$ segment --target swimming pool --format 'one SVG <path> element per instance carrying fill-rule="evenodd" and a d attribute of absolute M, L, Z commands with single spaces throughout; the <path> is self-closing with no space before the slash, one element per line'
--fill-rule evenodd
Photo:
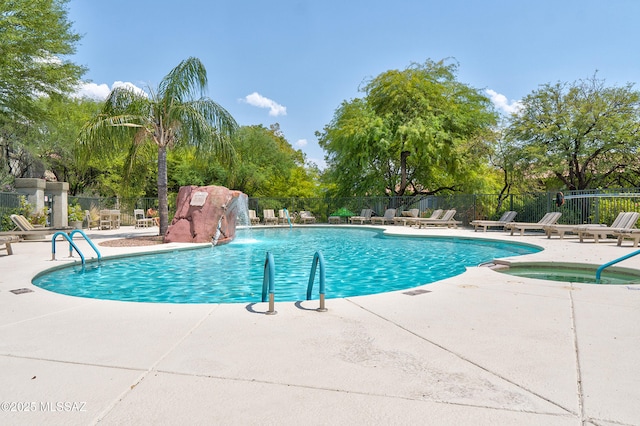
<path fill-rule="evenodd" d="M 259 302 L 261 298 L 265 258 L 267 250 L 273 254 L 275 269 L 275 301 L 294 301 L 305 300 L 312 260 L 316 251 L 321 249 L 325 262 L 327 299 L 371 294 L 411 288 L 457 275 L 465 271 L 465 267 L 472 266 L 498 258 L 529 254 L 541 251 L 539 247 L 524 244 L 451 237 L 407 237 L 385 236 L 382 231 L 368 228 L 332 227 L 238 229 L 235 241 L 227 245 L 111 259 L 90 263 L 84 267 L 76 265 L 43 273 L 34 278 L 33 285 L 55 292 L 79 297 L 144 302 L 173 303 L 236 303 Z M 317 296 L 317 279 L 313 297 Z"/>

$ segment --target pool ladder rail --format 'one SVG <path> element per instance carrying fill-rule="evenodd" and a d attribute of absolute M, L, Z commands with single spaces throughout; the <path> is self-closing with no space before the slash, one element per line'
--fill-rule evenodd
<path fill-rule="evenodd" d="M 622 261 L 640 254 L 640 250 L 638 250 L 633 252 L 619 258 L 613 260 L 602 265 L 597 269 L 596 274 L 596 282 L 600 284 L 600 280 L 601 276 L 603 270 L 613 265 Z"/>
<path fill-rule="evenodd" d="M 98 260 L 102 259 L 99 251 L 88 236 L 80 229 L 76 229 L 67 234 L 67 233 L 63 231 L 59 231 L 55 233 L 52 237 L 52 261 L 55 260 L 56 248 L 56 240 L 58 236 L 63 236 L 69 243 L 69 257 L 73 257 L 73 249 L 77 252 L 81 259 L 81 262 L 84 267 L 85 263 L 85 258 L 83 254 L 77 245 L 73 241 L 73 236 L 76 234 L 80 234 L 88 243 L 97 255 Z"/>
<path fill-rule="evenodd" d="M 264 267 L 264 271 L 262 293 L 262 302 L 269 302 L 269 307 L 266 315 L 273 315 L 277 313 L 274 307 L 275 281 L 275 265 L 272 253 L 267 251 Z M 314 254 L 307 290 L 307 300 L 311 299 L 314 281 L 315 281 L 316 270 L 319 265 L 319 284 L 320 306 L 315 310 L 319 312 L 326 312 L 325 301 L 325 265 L 324 258 L 320 250 Z"/>
<path fill-rule="evenodd" d="M 319 266 L 319 289 L 320 305 L 317 311 L 320 312 L 326 312 L 327 310 L 325 306 L 325 265 L 324 258 L 321 251 L 317 251 L 314 255 L 312 263 L 308 285 L 307 290 L 307 300 L 311 300 L 311 298 L 316 272 L 317 267 Z"/>

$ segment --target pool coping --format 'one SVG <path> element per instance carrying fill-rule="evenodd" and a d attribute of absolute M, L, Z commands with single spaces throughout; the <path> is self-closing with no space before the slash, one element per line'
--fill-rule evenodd
<path fill-rule="evenodd" d="M 14 255 L 0 257 L 0 365 L 5 373 L 0 401 L 37 403 L 28 410 L 0 413 L 0 418 L 11 424 L 57 422 L 69 424 L 116 423 L 272 423 L 407 423 L 412 422 L 463 423 L 472 418 L 479 424 L 636 424 L 640 423 L 639 392 L 640 369 L 635 362 L 639 341 L 640 294 L 620 286 L 605 287 L 500 276 L 489 268 L 473 267 L 461 275 L 413 289 L 420 292 L 402 291 L 327 301 L 328 313 L 315 312 L 317 301 L 276 304 L 278 315 L 265 316 L 266 304 L 182 305 L 106 301 L 58 295 L 30 285 L 32 275 L 50 265 L 50 243 L 28 242 L 14 244 Z M 406 229 L 375 226 L 391 233 L 415 236 L 453 236 L 525 242 L 545 247 L 543 252 L 525 256 L 528 261 L 543 262 L 568 260 L 600 264 L 636 249 L 616 246 L 614 241 L 584 244 L 570 238 L 548 240 L 543 235 L 513 236 L 500 232 L 475 233 L 467 229 Z M 105 256 L 156 251 L 156 248 L 99 248 Z M 105 239 L 147 231 L 95 231 L 96 238 Z M 631 258 L 622 265 L 640 271 L 640 259 Z M 22 287 L 33 291 L 21 294 L 10 293 Z M 79 403 L 64 405 L 56 412 L 56 402 Z M 256 410 L 247 410 L 247 401 L 253 401 Z"/>

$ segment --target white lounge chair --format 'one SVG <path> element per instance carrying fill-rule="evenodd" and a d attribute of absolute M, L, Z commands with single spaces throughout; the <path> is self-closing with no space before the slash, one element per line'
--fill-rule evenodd
<path fill-rule="evenodd" d="M 17 236 L 13 235 L 6 235 L 8 236 L 4 236 L 0 237 L 0 251 L 4 249 L 7 253 L 7 255 L 12 255 L 13 253 L 12 246 L 10 245 L 14 242 L 17 242 L 21 239 Z"/>
<path fill-rule="evenodd" d="M 549 238 L 556 233 L 562 240 L 565 234 L 570 233 L 577 234 L 580 229 L 588 227 L 594 228 L 595 227 L 600 227 L 601 230 L 608 225 L 602 224 L 595 224 L 591 225 L 579 224 L 550 224 L 543 227 L 548 239 Z M 614 221 L 611 225 L 612 228 L 619 228 L 623 220 L 626 220 L 627 212 L 620 212 Z"/>
<path fill-rule="evenodd" d="M 305 224 L 310 223 L 314 223 L 316 222 L 316 218 L 308 211 L 300 211 L 300 212 L 299 216 L 301 223 Z"/>
<path fill-rule="evenodd" d="M 415 208 L 407 210 L 401 212 L 401 216 L 395 217 L 393 222 L 395 226 L 400 224 L 404 226 L 414 218 L 418 218 L 420 212 L 418 208 Z"/>
<path fill-rule="evenodd" d="M 374 224 L 378 224 L 383 225 L 387 223 L 393 223 L 395 218 L 396 210 L 391 208 L 390 209 L 386 209 L 386 210 L 383 216 L 372 216 L 371 219 L 371 223 Z"/>
<path fill-rule="evenodd" d="M 554 224 L 557 222 L 562 214 L 561 212 L 549 212 L 544 215 L 539 221 L 535 223 L 521 222 L 512 222 L 505 225 L 505 230 L 510 230 L 510 235 L 514 235 L 514 231 L 519 230 L 522 237 L 524 234 L 525 230 L 543 230 L 544 226 Z"/>
<path fill-rule="evenodd" d="M 373 210 L 371 209 L 363 209 L 360 216 L 353 216 L 349 218 L 349 221 L 353 224 L 357 222 L 361 223 L 359 224 L 363 224 L 366 222 L 370 222 L 371 220 L 371 215 L 373 214 Z"/>
<path fill-rule="evenodd" d="M 514 221 L 517 212 L 513 211 L 507 211 L 497 220 L 475 220 L 469 223 L 474 226 L 474 232 L 477 232 L 478 228 L 481 227 L 483 228 L 483 232 L 486 232 L 488 227 L 500 227 L 504 228 L 506 224 Z"/>
<path fill-rule="evenodd" d="M 441 218 L 444 211 L 443 209 L 435 209 L 434 211 L 433 209 L 431 216 L 428 218 L 420 218 L 419 216 L 419 212 L 416 216 L 410 217 L 409 217 L 405 220 L 405 224 L 411 226 L 415 225 L 419 225 L 419 221 L 423 219 L 428 219 L 432 220 Z"/>
<path fill-rule="evenodd" d="M 461 222 L 454 219 L 456 213 L 456 209 L 450 209 L 445 211 L 441 218 L 434 219 L 428 218 L 421 218 L 417 219 L 418 227 L 420 228 L 430 226 L 443 226 L 456 228 L 458 224 L 461 224 Z"/>
<path fill-rule="evenodd" d="M 248 216 L 250 221 L 252 225 L 257 224 L 260 222 L 260 218 L 257 215 L 255 210 L 249 209 L 248 212 Z"/>
<path fill-rule="evenodd" d="M 629 229 L 627 230 L 618 230 L 613 232 L 613 236 L 617 238 L 617 245 L 621 247 L 623 240 L 628 239 L 633 241 L 633 247 L 638 247 L 640 240 L 640 229 Z"/>
<path fill-rule="evenodd" d="M 288 213 L 288 210 L 286 209 L 280 209 L 278 215 L 278 223 L 281 224 L 288 224 L 290 220 L 292 220 Z"/>
<path fill-rule="evenodd" d="M 628 231 L 634 228 L 640 214 L 637 212 L 625 212 L 623 217 L 615 228 L 613 225 L 608 227 L 604 226 L 586 226 L 580 227 L 577 231 L 579 239 L 581 243 L 586 239 L 593 238 L 595 243 L 598 243 L 601 238 L 606 239 L 608 235 L 614 235 L 614 233 Z"/>
<path fill-rule="evenodd" d="M 22 237 L 25 239 L 42 239 L 44 236 L 53 234 L 58 231 L 69 231 L 73 229 L 71 227 L 59 228 L 53 228 L 37 226 L 32 225 L 23 215 L 11 214 L 10 217 L 15 226 L 14 230 L 2 232 L 1 231 L 0 236 L 17 236 Z"/>
<path fill-rule="evenodd" d="M 270 224 L 270 223 L 277 224 L 278 222 L 278 217 L 275 216 L 275 213 L 273 209 L 264 209 L 263 211 L 263 215 L 264 219 L 263 220 L 265 225 Z"/>

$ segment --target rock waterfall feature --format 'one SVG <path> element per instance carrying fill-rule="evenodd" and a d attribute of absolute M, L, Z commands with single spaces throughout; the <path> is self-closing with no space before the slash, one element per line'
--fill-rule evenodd
<path fill-rule="evenodd" d="M 238 211 L 238 206 L 246 206 L 247 195 L 239 191 L 231 190 L 221 186 L 186 186 L 180 188 L 177 199 L 176 213 L 165 235 L 164 242 L 179 242 L 224 244 L 234 240 L 237 217 L 243 213 Z"/>

